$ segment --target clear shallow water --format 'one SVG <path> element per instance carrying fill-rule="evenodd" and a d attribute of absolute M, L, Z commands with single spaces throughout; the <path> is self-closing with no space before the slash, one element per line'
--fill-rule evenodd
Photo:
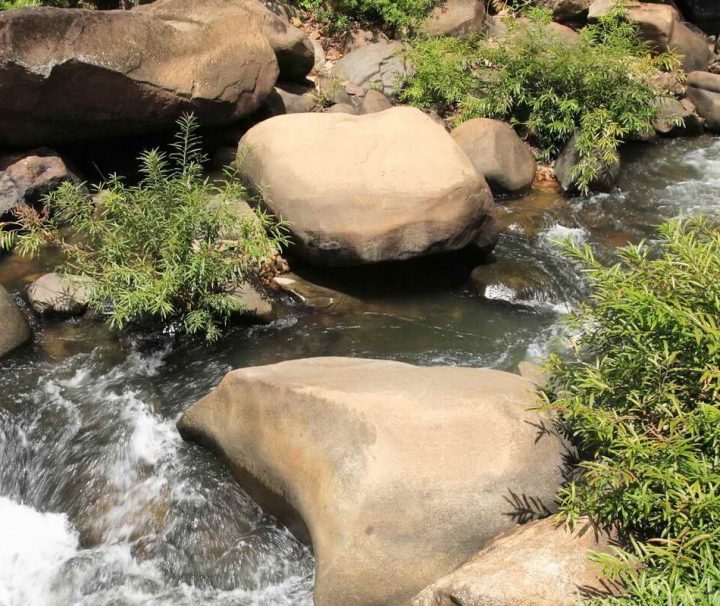
<path fill-rule="evenodd" d="M 180 412 L 215 386 L 230 368 L 317 355 L 346 355 L 392 358 L 420 364 L 456 364 L 514 369 L 519 361 L 542 357 L 560 331 L 558 320 L 582 292 L 572 268 L 558 256 L 553 240 L 567 235 L 585 241 L 610 258 L 616 245 L 652 236 L 655 223 L 681 213 L 720 212 L 720 140 L 704 138 L 644 148 L 640 155 L 629 157 L 618 191 L 571 202 L 551 193 L 537 192 L 519 200 L 502 202 L 502 220 L 508 228 L 491 262 L 482 269 L 486 286 L 481 290 L 466 283 L 474 263 L 461 259 L 406 266 L 396 272 L 341 272 L 322 280 L 346 294 L 331 308 L 313 311 L 293 308 L 271 327 L 237 328 L 219 344 L 166 346 L 116 338 L 103 327 L 87 322 L 49 323 L 37 329 L 34 344 L 0 363 L 0 606 L 131 605 L 310 606 L 313 562 L 309 551 L 262 513 L 235 483 L 222 465 L 201 448 L 182 442 L 173 426 Z M 44 261 L 28 264 L 12 258 L 0 261 L 0 281 L 14 292 L 46 269 Z M 521 286 L 496 277 L 520 277 Z M 527 288 L 521 288 L 525 276 L 534 276 Z"/>

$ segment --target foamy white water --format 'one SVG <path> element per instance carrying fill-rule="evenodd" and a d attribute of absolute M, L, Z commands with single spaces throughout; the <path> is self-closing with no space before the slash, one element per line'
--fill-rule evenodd
<path fill-rule="evenodd" d="M 48 606 L 53 603 L 52 596 L 52 587 L 55 582 L 63 564 L 77 553 L 78 546 L 78 535 L 71 526 L 66 515 L 54 513 L 42 513 L 4 497 L 0 497 L 0 606 Z"/>

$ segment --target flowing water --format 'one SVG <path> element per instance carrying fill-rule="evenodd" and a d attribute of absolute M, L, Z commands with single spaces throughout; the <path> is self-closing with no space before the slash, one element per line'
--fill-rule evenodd
<path fill-rule="evenodd" d="M 313 554 L 262 512 L 237 486 L 223 466 L 204 450 L 180 439 L 173 424 L 184 409 L 209 391 L 230 368 L 316 355 L 341 355 L 391 358 L 421 364 L 455 364 L 515 369 L 520 360 L 536 360 L 559 342 L 559 320 L 583 292 L 575 272 L 559 255 L 555 239 L 568 236 L 589 243 L 608 259 L 617 245 L 650 237 L 657 222 L 680 214 L 720 212 L 720 140 L 709 138 L 664 143 L 630 155 L 617 191 L 571 202 L 553 193 L 537 191 L 521 199 L 502 202 L 501 220 L 507 229 L 491 263 L 484 265 L 470 287 L 468 260 L 438 260 L 387 272 L 344 272 L 323 279 L 346 295 L 327 308 L 308 310 L 295 306 L 270 327 L 237 328 L 218 345 L 168 345 L 168 341 L 119 338 L 90 321 L 48 322 L 36 327 L 34 343 L 0 362 L 0 606 L 131 605 L 303 606 L 312 604 Z M 17 295 L 51 260 L 31 263 L 8 257 L 0 262 L 0 282 Z"/>

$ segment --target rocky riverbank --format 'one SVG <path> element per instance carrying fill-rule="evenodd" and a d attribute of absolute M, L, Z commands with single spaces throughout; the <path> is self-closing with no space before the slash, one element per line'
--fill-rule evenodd
<path fill-rule="evenodd" d="M 316 11 L 256 0 L 158 0 L 128 10 L 34 7 L 0 11 L 0 209 L 4 243 L 42 233 L 50 219 L 58 221 L 59 244 L 76 251 L 99 232 L 98 224 L 144 188 L 155 187 L 156 202 L 178 193 L 233 209 L 219 229 L 208 218 L 185 244 L 193 284 L 208 279 L 204 261 L 231 250 L 247 262 L 207 298 L 206 309 L 228 312 L 220 325 L 231 333 L 237 320 L 259 325 L 240 334 L 256 347 L 270 330 L 290 336 L 221 360 L 183 402 L 180 433 L 217 453 L 251 497 L 311 548 L 314 555 L 314 602 L 317 606 L 533 604 L 571 605 L 586 596 L 620 592 L 587 557 L 590 550 L 607 551 L 611 538 L 583 518 L 583 529 L 571 533 L 552 516 L 577 454 L 556 428 L 557 417 L 536 410 L 538 371 L 516 364 L 534 347 L 544 356 L 558 330 L 555 313 L 572 308 L 584 287 L 575 271 L 556 254 L 554 238 L 565 234 L 601 247 L 601 255 L 649 234 L 650 224 L 639 205 L 615 209 L 629 187 L 622 179 L 635 157 L 679 139 L 720 133 L 720 76 L 716 33 L 718 15 L 707 2 L 627 3 L 620 23 L 634 27 L 645 45 L 628 63 L 647 65 L 647 130 L 609 136 L 621 149 L 596 148 L 598 162 L 586 184 L 596 196 L 570 198 L 578 189 L 578 167 L 592 155 L 582 107 L 562 124 L 538 125 L 514 115 L 463 119 L 467 97 L 410 106 L 412 86 L 427 86 L 427 73 L 411 59 L 417 41 L 501 46 L 504 41 L 541 36 L 568 55 L 602 45 L 587 34 L 617 13 L 612 0 L 542 1 L 551 22 L 476 0 L 447 0 L 407 27 L 354 23 L 333 31 Z M 100 255 L 131 292 L 97 301 L 97 278 L 50 264 L 41 272 L 22 269 L 11 287 L 0 286 L 0 356 L 10 369 L 36 355 L 65 363 L 76 344 L 62 332 L 93 325 L 135 299 L 172 290 L 181 272 L 146 293 L 121 265 L 123 237 L 114 231 L 118 246 Z M 163 455 L 144 450 L 142 427 L 133 439 L 136 460 L 117 463 L 133 480 L 91 479 L 91 508 L 74 503 L 82 538 L 90 547 L 118 541 L 129 548 L 128 559 L 177 563 L 171 583 L 194 587 L 197 553 L 182 563 L 164 553 L 175 527 L 168 522 L 182 498 L 155 476 Z M 142 147 L 156 136 L 170 155 L 144 155 L 138 174 L 125 173 L 126 190 L 108 173 L 91 173 L 93 149 L 104 145 L 113 171 L 125 164 L 124 141 Z M 190 112 L 201 123 L 205 147 L 173 173 L 161 163 L 195 150 L 192 145 L 168 147 L 165 137 L 181 115 Z M 225 573 L 264 567 L 237 556 L 238 547 L 213 534 L 207 519 L 200 552 Z M 171 423 L 181 411 L 176 407 L 148 439 L 176 452 Z M 87 377 L 82 372 L 44 388 L 50 399 L 71 391 Z M 437 346 L 443 331 L 454 344 L 485 340 L 477 356 Z M 131 387 L 120 395 L 101 382 L 95 386 L 109 400 L 137 407 Z M 569 133 L 551 154 L 538 133 L 544 128 Z M 468 60 L 463 68 L 473 88 L 478 73 L 505 69 Z M 59 213 L 51 195 L 66 192 L 76 202 L 75 215 Z M 182 350 L 176 324 L 159 328 Z M 204 352 L 193 351 L 189 361 L 205 373 Z M 437 71 L 428 88 L 453 88 Z M 190 315 L 197 301 L 190 296 L 175 306 Z M 169 316 L 167 307 L 146 305 L 155 319 Z M 386 350 L 424 366 L 382 359 Z M 304 549 L 284 538 L 274 542 L 298 554 Z M 222 169 L 230 170 L 227 189 L 205 189 L 223 181 Z M 275 229 L 282 234 L 268 246 L 260 236 Z M 151 499 L 145 478 L 164 485 Z M 652 58 L 666 57 L 671 67 L 662 72 Z M 252 508 L 234 494 L 230 507 Z M 453 305 L 436 303 L 453 288 Z M 277 606 L 296 604 L 282 591 Z M 446 53 L 439 63 L 452 63 L 459 55 Z M 192 499 L 214 499 L 209 488 Z M 49 502 L 62 503 L 66 485 Z M 143 403 L 140 418 L 154 419 Z M 0 426 L 0 448 L 8 448 Z M 362 345 L 353 340 L 360 325 Z"/>

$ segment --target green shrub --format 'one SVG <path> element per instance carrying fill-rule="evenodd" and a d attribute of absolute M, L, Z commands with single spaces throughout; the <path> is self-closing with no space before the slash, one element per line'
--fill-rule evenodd
<path fill-rule="evenodd" d="M 588 249 L 571 248 L 571 255 L 583 265 L 593 293 L 590 299 L 571 320 L 576 335 L 571 355 L 550 358 L 550 377 L 546 393 L 549 408 L 558 412 L 582 454 L 581 475 L 561 492 L 562 510 L 573 520 L 580 514 L 589 514 L 604 526 L 617 526 L 626 549 L 614 557 L 600 557 L 610 574 L 624 582 L 626 593 L 623 597 L 591 600 L 593 604 L 669 606 L 720 604 L 720 228 L 700 218 L 662 226 L 657 246 L 642 245 L 621 250 L 619 264 L 609 268 L 602 266 Z"/>
<path fill-rule="evenodd" d="M 58 246 L 67 261 L 61 271 L 90 277 L 94 284 L 89 306 L 105 315 L 112 327 L 123 327 L 131 323 L 158 321 L 189 334 L 201 333 L 209 340 L 217 339 L 229 317 L 242 309 L 242 303 L 231 294 L 244 281 L 252 280 L 261 264 L 276 255 L 281 244 L 285 242 L 284 228 L 261 212 L 242 212 L 237 205 L 248 197 L 242 186 L 230 178 L 219 186 L 202 177 L 203 158 L 195 132 L 197 125 L 192 115 L 179 120 L 180 129 L 173 151 L 169 156 L 154 149 L 141 155 L 142 182 L 128 187 L 116 175 L 97 189 L 96 203 L 92 204 L 83 185 L 66 183 L 45 199 L 42 210 L 27 208 L 21 211 L 18 221 L 23 230 L 19 235 L 6 231 L 0 241 L 6 249 L 15 242 L 20 254 L 35 254 L 45 245 Z"/>
<path fill-rule="evenodd" d="M 393 30 L 399 30 L 405 28 L 412 29 L 440 0 L 295 0 L 294 3 L 303 9 L 314 12 L 319 19 L 327 22 L 333 29 L 344 29 L 353 21 L 375 24 Z"/>
<path fill-rule="evenodd" d="M 24 8 L 38 6 L 42 6 L 41 0 L 0 0 L 0 11 L 6 10 L 10 10 L 20 8 Z"/>
<path fill-rule="evenodd" d="M 605 165 L 616 163 L 619 144 L 632 135 L 650 131 L 657 110 L 654 101 L 660 92 L 648 82 L 660 69 L 678 68 L 677 58 L 667 53 L 653 58 L 647 45 L 640 41 L 634 25 L 625 20 L 621 11 L 617 10 L 582 31 L 578 41 L 570 44 L 552 29 L 549 11 L 533 10 L 526 23 L 511 22 L 509 34 L 497 40 L 480 39 L 460 41 L 451 38 L 423 39 L 417 40 L 408 58 L 416 68 L 402 92 L 403 99 L 422 108 L 434 107 L 446 113 L 453 113 L 457 123 L 475 117 L 489 117 L 509 120 L 541 150 L 541 161 L 552 161 L 577 129 L 580 160 L 572 176 L 581 190 L 585 191 Z"/>

